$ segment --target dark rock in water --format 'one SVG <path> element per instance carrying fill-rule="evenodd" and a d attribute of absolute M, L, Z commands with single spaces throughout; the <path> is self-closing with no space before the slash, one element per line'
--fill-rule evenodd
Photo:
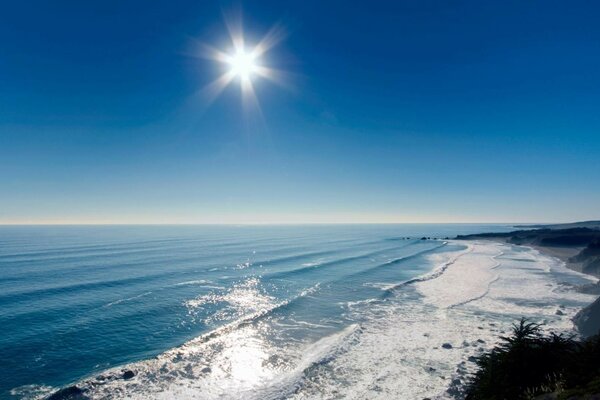
<path fill-rule="evenodd" d="M 462 383 L 460 379 L 453 379 L 450 386 L 447 390 L 448 394 L 455 398 L 461 398 L 462 396 L 461 383 Z"/>
<path fill-rule="evenodd" d="M 454 347 L 449 343 L 444 343 L 442 346 L 442 348 L 447 349 L 451 349 Z"/>
<path fill-rule="evenodd" d="M 600 298 L 595 301 L 595 302 L 578 312 L 573 319 L 574 323 L 577 327 L 582 336 L 587 337 L 594 335 L 599 333 L 600 329 Z"/>
<path fill-rule="evenodd" d="M 481 343 L 485 343 L 486 342 L 482 339 L 477 339 L 477 342 Z"/>
<path fill-rule="evenodd" d="M 560 310 L 556 310 L 555 314 L 560 316 L 565 315 L 563 314 L 565 313 Z"/>
<path fill-rule="evenodd" d="M 200 371 L 203 373 L 210 373 L 212 371 L 210 367 L 205 367 Z"/>
<path fill-rule="evenodd" d="M 419 240 L 427 240 L 427 238 L 425 237 L 423 237 Z"/>
<path fill-rule="evenodd" d="M 582 285 L 578 287 L 577 286 L 577 290 L 582 293 L 600 295 L 600 282 L 595 282 L 597 283 L 593 283 Z"/>
<path fill-rule="evenodd" d="M 134 371 L 128 370 L 123 373 L 122 378 L 126 380 L 132 379 L 135 375 Z"/>
<path fill-rule="evenodd" d="M 468 361 L 472 362 L 476 362 L 477 361 L 477 357 L 473 356 L 469 356 L 468 359 Z"/>
<path fill-rule="evenodd" d="M 89 397 L 85 395 L 83 390 L 76 386 L 69 386 L 71 387 L 64 388 L 56 392 L 47 398 L 46 400 L 89 400 Z"/>

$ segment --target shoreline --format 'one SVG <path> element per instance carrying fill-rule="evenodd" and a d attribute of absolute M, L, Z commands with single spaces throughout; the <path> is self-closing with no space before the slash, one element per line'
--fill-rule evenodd
<path fill-rule="evenodd" d="M 573 322 L 573 318 L 587 303 L 577 305 L 564 303 L 565 299 L 581 299 L 587 295 L 578 291 L 575 286 L 566 290 L 548 290 L 549 282 L 556 289 L 560 288 L 561 276 L 580 276 L 584 281 L 590 278 L 589 274 L 584 274 L 567 267 L 565 262 L 556 256 L 527 245 L 516 245 L 503 240 L 466 240 L 462 243 L 476 253 L 464 252 L 459 261 L 434 280 L 423 282 L 416 287 L 427 298 L 426 302 L 436 306 L 448 316 L 460 307 L 465 307 L 458 313 L 463 313 L 470 308 L 472 314 L 482 316 L 481 320 L 462 333 L 465 337 L 479 335 L 463 342 L 463 349 L 448 341 L 457 351 L 469 351 L 469 343 L 477 348 L 477 352 L 463 355 L 462 359 L 456 364 L 456 373 L 451 375 L 446 392 L 435 398 L 455 398 L 446 394 L 464 394 L 469 374 L 475 371 L 473 362 L 478 356 L 498 343 L 500 337 L 510 330 L 511 324 L 519 321 L 510 319 L 509 314 L 517 314 L 543 323 L 550 331 L 570 333 L 577 331 L 577 326 Z M 507 306 L 514 309 L 507 312 Z M 450 240 L 456 244 L 462 242 Z M 544 271 L 549 274 L 538 274 Z M 479 342 L 482 337 L 485 343 Z M 533 310 L 539 306 L 538 312 Z"/>
<path fill-rule="evenodd" d="M 338 378 L 350 381 L 354 389 L 379 397 L 370 388 L 374 371 L 370 368 L 374 363 L 389 374 L 377 381 L 381 393 L 394 394 L 403 393 L 408 398 L 450 398 L 461 393 L 475 367 L 474 360 L 509 330 L 515 313 L 533 316 L 539 314 L 556 330 L 571 329 L 570 317 L 575 311 L 574 307 L 559 307 L 561 298 L 573 299 L 573 295 L 565 292 L 552 293 L 546 281 L 544 260 L 545 256 L 529 248 L 521 255 L 517 248 L 493 241 L 472 241 L 467 248 L 429 255 L 427 260 L 435 265 L 449 264 L 448 268 L 432 279 L 422 279 L 436 270 L 426 273 L 398 293 L 396 300 L 361 304 L 348 308 L 349 315 L 361 315 L 359 325 L 323 337 L 315 342 L 288 348 L 289 354 L 302 354 L 280 378 L 267 380 L 253 387 L 231 386 L 234 382 L 219 375 L 222 367 L 232 361 L 207 357 L 213 348 L 223 346 L 231 351 L 239 349 L 240 339 L 259 338 L 256 325 L 246 324 L 240 329 L 212 332 L 203 340 L 194 339 L 152 358 L 117 366 L 77 381 L 59 390 L 80 391 L 91 398 L 105 396 L 109 398 L 116 393 L 129 393 L 132 398 L 152 397 L 157 393 L 168 393 L 174 397 L 196 398 L 199 390 L 207 398 L 217 398 L 224 393 L 226 398 L 270 398 L 269 393 L 287 393 L 295 387 L 302 387 L 299 397 L 321 398 L 331 390 L 342 390 L 337 379 L 329 380 L 324 376 L 316 381 L 302 371 L 339 370 L 353 366 L 353 373 Z M 190 374 L 171 382 L 170 370 L 178 371 L 181 365 L 187 365 Z M 554 299 L 556 294 L 557 304 L 549 303 L 540 311 L 533 302 L 547 295 Z M 410 386 L 401 376 L 411 376 L 418 385 Z M 529 290 L 523 290 L 527 276 L 533 280 Z M 382 311 L 392 318 L 381 319 Z M 533 263 L 540 256 L 542 263 Z M 233 367 L 241 360 L 234 359 Z"/>
<path fill-rule="evenodd" d="M 586 272 L 582 270 L 582 263 L 578 262 L 574 262 L 570 259 L 578 254 L 586 247 L 583 246 L 579 247 L 555 247 L 543 246 L 532 244 L 515 244 L 503 238 L 498 238 L 496 239 L 482 239 L 493 242 L 530 248 L 536 250 L 544 255 L 561 261 L 568 269 L 596 278 L 600 279 L 598 275 L 592 273 Z"/>
<path fill-rule="evenodd" d="M 528 246 L 534 248 L 542 253 L 561 260 L 569 269 L 589 275 L 600 278 L 600 231 L 593 222 L 589 227 L 583 226 L 575 228 L 563 228 L 551 226 L 549 228 L 517 230 L 509 232 L 491 232 L 456 236 L 455 240 L 491 240 L 507 244 Z"/>
<path fill-rule="evenodd" d="M 417 377 L 422 384 L 417 393 L 414 387 L 398 386 L 399 377 L 378 382 L 380 389 L 388 393 L 413 393 L 418 398 L 441 396 L 460 391 L 474 365 L 472 360 L 484 350 L 495 343 L 511 325 L 510 312 L 529 314 L 537 313 L 536 305 L 531 303 L 544 298 L 544 294 L 573 297 L 565 292 L 552 293 L 544 281 L 544 266 L 553 258 L 552 265 L 560 263 L 557 274 L 568 267 L 562 259 L 529 245 L 517 245 L 501 240 L 480 239 L 462 242 L 474 248 L 456 251 L 456 256 L 440 258 L 451 266 L 433 279 L 416 280 L 402 296 L 411 296 L 412 288 L 426 299 L 424 303 L 389 302 L 386 313 L 397 317 L 383 322 L 379 318 L 380 306 L 348 310 L 364 316 L 372 314 L 372 318 L 361 322 L 367 329 L 358 328 L 341 335 L 335 334 L 325 337 L 300 351 L 315 356 L 300 360 L 301 366 L 314 369 L 329 365 L 359 368 L 349 377 L 360 390 L 370 390 L 371 374 L 370 366 L 374 362 L 381 363 L 383 370 Z M 145 395 L 166 392 L 183 396 L 190 395 L 200 387 L 209 398 L 222 383 L 211 378 L 219 369 L 219 363 L 203 359 L 200 363 L 195 354 L 206 353 L 207 347 L 224 345 L 231 346 L 239 342 L 236 335 L 252 331 L 251 323 L 240 330 L 210 336 L 212 341 L 192 341 L 172 349 L 153 358 L 125 364 L 87 377 L 59 390 L 78 390 L 91 396 L 129 391 L 140 399 Z M 302 382 L 303 393 L 318 394 L 321 388 L 300 372 L 301 368 L 295 368 L 281 380 L 277 380 L 257 388 L 260 393 L 288 389 Z M 554 307 L 549 300 L 542 308 L 554 329 L 573 329 L 572 320 L 576 307 Z M 166 365 L 177 372 L 176 365 L 190 364 L 194 381 L 188 381 L 183 377 L 171 386 L 168 380 L 169 374 L 161 369 Z M 515 295 L 523 297 L 523 302 L 510 302 L 514 310 L 507 313 L 502 301 Z M 403 361 L 402 354 L 414 354 L 409 359 L 422 359 L 424 364 L 416 366 Z M 154 387 L 144 387 L 145 382 L 162 381 Z M 335 389 L 337 382 L 333 381 L 325 389 Z M 427 257 L 433 262 L 440 255 L 433 254 Z M 395 340 L 398 336 L 412 339 L 409 341 Z M 526 249 L 525 258 L 517 249 Z M 462 310 L 466 306 L 472 310 L 466 313 Z M 541 263 L 532 264 L 539 256 Z M 498 256 L 506 266 L 501 267 Z M 352 342 L 360 336 L 360 343 Z M 450 243 L 461 243 L 451 239 Z M 439 395 L 432 393 L 440 389 Z M 498 275 L 502 275 L 498 285 Z M 505 246 L 513 249 L 501 249 Z"/>
<path fill-rule="evenodd" d="M 586 246 L 568 247 L 558 247 L 544 246 L 533 244 L 520 244 L 510 243 L 509 238 L 497 236 L 499 237 L 493 237 L 478 239 L 477 240 L 494 242 L 497 243 L 512 245 L 535 249 L 542 254 L 559 260 L 564 263 L 566 267 L 576 272 L 582 273 L 600 279 L 600 276 L 595 274 L 583 271 L 580 262 L 574 262 L 570 260 L 582 251 Z M 464 239 L 453 239 L 460 241 Z"/>
<path fill-rule="evenodd" d="M 457 236 L 455 240 L 480 240 L 526 247 L 533 249 L 544 255 L 559 261 L 568 269 L 585 275 L 596 281 L 572 288 L 578 292 L 597 296 L 595 300 L 583 307 L 579 311 L 572 319 L 575 330 L 583 337 L 589 337 L 599 333 L 600 328 L 600 230 L 584 228 L 556 229 L 544 229 L 522 230 L 505 233 L 485 233 L 461 236 Z"/>

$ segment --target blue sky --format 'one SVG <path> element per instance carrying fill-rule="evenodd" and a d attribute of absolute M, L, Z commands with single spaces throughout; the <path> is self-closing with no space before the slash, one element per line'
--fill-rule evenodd
<path fill-rule="evenodd" d="M 384 3 L 340 1 L 267 1 L 242 3 L 187 1 L 120 1 L 28 1 L 4 5 L 0 20 L 0 223 L 237 223 L 310 222 L 497 222 L 564 221 L 600 218 L 600 46 L 599 3 L 590 1 L 458 1 L 403 1 Z M 242 8 L 246 41 L 254 44 L 277 23 L 284 28 L 288 36 L 265 55 L 264 63 L 286 72 L 285 88 L 261 78 L 253 81 L 263 116 L 242 111 L 240 88 L 234 82 L 208 107 L 197 94 L 219 75 L 220 65 L 195 54 L 199 42 L 225 49 L 229 46 L 223 14 Z"/>

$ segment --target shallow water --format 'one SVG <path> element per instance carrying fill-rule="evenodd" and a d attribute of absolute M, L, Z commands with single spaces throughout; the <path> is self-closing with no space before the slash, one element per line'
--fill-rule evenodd
<path fill-rule="evenodd" d="M 449 385 L 463 380 L 470 367 L 467 358 L 492 345 L 499 333 L 522 315 L 533 317 L 558 330 L 570 330 L 569 316 L 593 298 L 573 292 L 570 286 L 590 279 L 565 269 L 560 263 L 529 249 L 489 243 L 467 243 L 438 240 L 419 240 L 423 236 L 441 238 L 465 233 L 506 230 L 508 226 L 472 225 L 351 225 L 329 226 L 27 227 L 0 227 L 0 323 L 4 330 L 0 340 L 0 397 L 5 398 L 35 398 L 75 381 L 94 398 L 383 398 L 393 396 L 407 399 L 444 396 Z M 131 369 L 137 376 L 129 380 L 122 379 L 123 369 Z"/>

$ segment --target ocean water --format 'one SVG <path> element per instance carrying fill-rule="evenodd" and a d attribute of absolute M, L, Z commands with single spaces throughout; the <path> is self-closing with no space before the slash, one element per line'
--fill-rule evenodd
<path fill-rule="evenodd" d="M 40 399 L 62 387 L 76 383 L 90 398 L 107 399 L 128 398 L 231 399 L 446 398 L 458 394 L 473 366 L 471 357 L 488 348 L 522 315 L 546 324 L 548 330 L 571 331 L 570 317 L 594 298 L 577 292 L 572 287 L 594 279 L 566 269 L 562 263 L 528 248 L 485 242 L 458 242 L 442 238 L 468 233 L 510 230 L 510 225 L 462 225 L 217 226 L 0 227 L 0 398 Z M 134 377 L 124 380 L 124 371 L 133 371 Z"/>

